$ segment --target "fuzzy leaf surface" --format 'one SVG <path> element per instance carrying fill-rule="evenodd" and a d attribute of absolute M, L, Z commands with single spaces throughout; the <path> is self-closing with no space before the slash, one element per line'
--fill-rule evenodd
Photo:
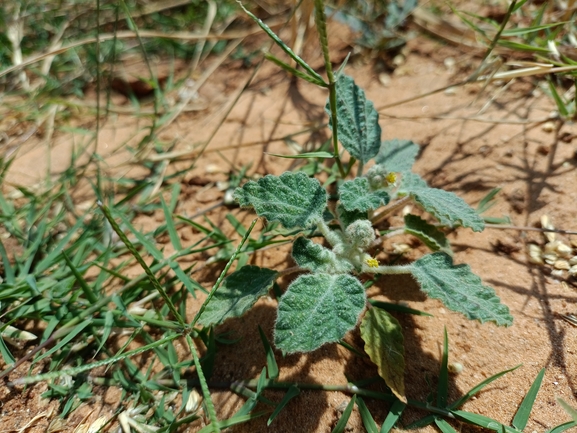
<path fill-rule="evenodd" d="M 383 141 L 381 144 L 379 152 L 374 160 L 379 164 L 382 165 L 390 172 L 410 172 L 413 165 L 420 150 L 420 146 L 409 140 L 394 139 Z"/>
<path fill-rule="evenodd" d="M 377 155 L 380 147 L 381 128 L 378 123 L 378 114 L 372 102 L 366 99 L 364 91 L 357 85 L 351 77 L 341 74 L 336 83 L 337 96 L 338 138 L 349 153 L 364 164 Z M 330 117 L 329 127 L 333 128 L 329 105 L 327 101 L 326 110 Z"/>
<path fill-rule="evenodd" d="M 441 300 L 449 309 L 464 314 L 467 318 L 481 322 L 492 321 L 499 325 L 508 326 L 512 324 L 513 319 L 507 306 L 501 304 L 493 289 L 483 285 L 480 278 L 472 272 L 467 264 L 454 265 L 451 257 L 445 253 L 438 252 L 424 256 L 412 264 L 411 269 L 413 275 L 420 285 L 422 290 L 430 297 Z"/>
<path fill-rule="evenodd" d="M 266 268 L 261 268 L 257 266 L 245 266 L 225 278 L 202 314 L 199 319 L 199 323 L 205 326 L 215 325 L 220 323 L 229 318 L 242 316 L 246 311 L 250 309 L 259 298 L 267 294 L 277 276 L 277 272 Z"/>
<path fill-rule="evenodd" d="M 387 312 L 378 308 L 370 308 L 364 316 L 360 326 L 361 337 L 365 343 L 365 351 L 369 356 L 373 363 L 377 365 L 379 374 L 385 381 L 387 385 L 396 396 L 406 404 L 404 377 L 404 371 L 405 367 L 404 354 L 404 340 L 400 323 L 391 315 Z"/>
<path fill-rule="evenodd" d="M 405 232 L 418 238 L 433 251 L 437 251 L 439 250 L 451 255 L 452 253 L 449 242 L 444 233 L 439 230 L 434 226 L 428 223 L 420 217 L 412 214 L 408 214 L 404 216 L 405 228 Z"/>
<path fill-rule="evenodd" d="M 387 204 L 390 198 L 388 193 L 383 190 L 379 190 L 371 191 L 370 188 L 368 179 L 364 177 L 357 177 L 357 178 L 343 182 L 339 190 L 340 196 L 340 201 L 346 211 L 366 211 L 378 209 L 379 207 Z"/>
<path fill-rule="evenodd" d="M 404 171 L 401 185 L 399 192 L 403 194 L 409 194 L 426 211 L 435 217 L 440 223 L 451 227 L 457 225 L 470 228 L 474 231 L 479 232 L 484 229 L 484 222 L 477 212 L 473 209 L 462 199 L 454 193 L 435 188 L 428 187 L 425 181 L 416 174 Z"/>
<path fill-rule="evenodd" d="M 354 270 L 353 265 L 346 260 L 340 258 L 332 251 L 304 237 L 298 237 L 293 244 L 292 255 L 295 261 L 301 268 L 310 270 L 312 272 L 327 273 L 331 274 L 338 273 L 346 273 Z"/>
<path fill-rule="evenodd" d="M 358 318 L 365 306 L 365 291 L 359 280 L 347 274 L 332 275 L 331 274 L 300 275 L 290 286 L 279 302 L 277 319 L 274 338 L 276 346 L 286 353 L 305 352 L 313 351 L 326 343 L 335 342 L 343 338 L 345 334 L 356 326 Z"/>
<path fill-rule="evenodd" d="M 260 217 L 265 217 L 269 222 L 278 221 L 287 229 L 299 227 L 306 228 L 314 224 L 321 219 L 327 202 L 326 192 L 321 186 L 318 180 L 309 177 L 303 172 L 287 172 L 279 176 L 267 175 L 256 182 L 252 181 L 247 182 L 244 186 L 235 190 L 234 197 L 242 207 L 252 206 Z"/>

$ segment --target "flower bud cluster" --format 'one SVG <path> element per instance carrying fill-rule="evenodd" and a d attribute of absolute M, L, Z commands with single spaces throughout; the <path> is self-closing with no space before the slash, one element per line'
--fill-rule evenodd
<path fill-rule="evenodd" d="M 383 165 L 376 164 L 368 170 L 366 174 L 366 178 L 368 179 L 371 190 L 375 190 L 395 185 L 397 178 L 396 173 L 387 171 Z"/>

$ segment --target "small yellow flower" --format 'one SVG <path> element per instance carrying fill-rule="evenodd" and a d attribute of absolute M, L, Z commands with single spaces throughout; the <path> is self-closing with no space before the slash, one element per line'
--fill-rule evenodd
<path fill-rule="evenodd" d="M 365 260 L 365 261 L 368 266 L 372 268 L 377 268 L 379 265 L 379 263 L 377 259 L 371 258 L 370 257 Z"/>
<path fill-rule="evenodd" d="M 385 178 L 386 180 L 389 184 L 395 184 L 397 180 L 397 176 L 396 173 L 392 172 L 391 172 L 387 174 Z"/>

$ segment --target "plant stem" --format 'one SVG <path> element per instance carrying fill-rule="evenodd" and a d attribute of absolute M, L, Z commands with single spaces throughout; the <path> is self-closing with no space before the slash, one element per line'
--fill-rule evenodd
<path fill-rule="evenodd" d="M 371 273 L 385 275 L 395 275 L 410 274 L 412 265 L 398 265 L 384 266 L 380 266 L 376 268 L 370 268 L 369 266 L 363 265 L 363 272 L 367 273 Z"/>
<path fill-rule="evenodd" d="M 375 225 L 382 221 L 384 218 L 393 212 L 403 207 L 411 200 L 411 196 L 406 196 L 393 203 L 391 203 L 383 209 L 383 211 L 371 218 L 371 222 Z"/>
<path fill-rule="evenodd" d="M 329 103 L 331 115 L 333 150 L 333 154 L 341 175 L 344 178 L 346 174 L 339 155 L 338 132 L 338 124 L 336 102 L 337 104 L 336 84 L 330 60 L 327 31 L 326 26 L 326 16 L 324 10 L 324 4 L 323 0 L 315 0 L 315 20 L 325 63 L 325 67 L 328 79 L 329 99 Z"/>
<path fill-rule="evenodd" d="M 350 383 L 343 385 L 328 385 L 313 383 L 291 382 L 278 382 L 272 379 L 267 379 L 263 384 L 262 389 L 287 389 L 291 387 L 295 387 L 304 390 L 333 391 L 359 395 L 393 403 L 397 398 L 392 394 L 360 388 L 355 385 Z M 208 381 L 207 384 L 209 388 L 238 390 L 240 388 L 257 388 L 259 380 L 244 380 L 229 382 L 224 382 Z M 454 415 L 448 410 L 432 406 L 428 403 L 424 403 L 413 399 L 407 399 L 407 405 L 416 408 L 440 415 L 449 418 L 454 419 Z M 160 385 L 172 387 L 177 386 L 199 386 L 200 383 L 198 379 L 182 379 L 178 385 L 171 379 L 162 379 L 154 381 Z M 107 385 L 111 386 L 117 383 L 114 379 L 106 378 L 92 378 L 90 382 L 100 385 Z"/>
<path fill-rule="evenodd" d="M 338 243 L 342 242 L 342 241 L 339 235 L 335 232 L 331 231 L 326 222 L 322 219 L 316 223 L 319 230 L 326 240 L 330 243 L 332 247 L 335 247 Z"/>

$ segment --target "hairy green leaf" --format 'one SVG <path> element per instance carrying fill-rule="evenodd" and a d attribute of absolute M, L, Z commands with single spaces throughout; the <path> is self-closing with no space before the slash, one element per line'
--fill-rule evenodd
<path fill-rule="evenodd" d="M 301 268 L 309 270 L 313 272 L 317 272 L 333 274 L 338 273 L 346 273 L 354 270 L 353 265 L 348 261 L 338 257 L 335 253 L 319 244 L 315 243 L 309 239 L 303 237 L 299 237 L 294 241 L 293 246 L 292 255 L 295 261 Z"/>
<path fill-rule="evenodd" d="M 483 285 L 480 278 L 472 272 L 467 264 L 454 265 L 451 257 L 444 253 L 439 252 L 421 257 L 410 266 L 413 275 L 420 285 L 422 290 L 429 296 L 440 300 L 450 309 L 463 314 L 470 319 L 475 319 L 481 322 L 492 321 L 499 325 L 511 325 L 513 320 L 508 307 L 502 304 L 492 288 Z"/>
<path fill-rule="evenodd" d="M 293 282 L 280 300 L 278 308 L 278 316 L 275 329 L 275 343 L 277 347 L 287 353 L 312 351 L 326 343 L 339 341 L 350 330 L 354 328 L 365 305 L 365 292 L 361 283 L 355 278 L 346 274 L 333 275 L 321 273 L 312 275 L 302 275 Z"/>
<path fill-rule="evenodd" d="M 354 157 L 359 160 L 364 164 L 377 155 L 380 147 L 381 128 L 378 123 L 378 112 L 376 111 L 372 102 L 367 100 L 364 92 L 360 87 L 356 85 L 351 77 L 342 74 L 336 83 L 337 95 L 338 136 L 345 149 Z M 329 104 L 327 101 L 326 110 L 330 118 L 330 109 Z M 333 127 L 331 118 L 329 125 L 332 129 Z"/>
<path fill-rule="evenodd" d="M 409 172 L 413 165 L 420 150 L 420 147 L 411 140 L 406 140 L 395 139 L 383 141 L 381 144 L 379 152 L 374 160 L 379 164 L 382 165 L 390 172 Z"/>
<path fill-rule="evenodd" d="M 435 217 L 443 225 L 451 226 L 459 225 L 470 228 L 474 231 L 481 232 L 484 228 L 484 221 L 466 202 L 454 193 L 434 188 L 428 187 L 425 181 L 416 174 L 408 172 L 404 172 L 402 176 L 402 182 L 399 191 L 402 194 L 409 194 L 426 211 Z"/>
<path fill-rule="evenodd" d="M 365 351 L 377 366 L 379 374 L 385 381 L 387 385 L 400 401 L 406 402 L 404 380 L 404 370 L 405 366 L 404 355 L 404 340 L 400 323 L 391 315 L 382 309 L 376 308 L 370 308 L 364 316 L 360 326 L 361 336 L 365 343 Z"/>
<path fill-rule="evenodd" d="M 252 181 L 247 182 L 243 187 L 235 190 L 234 196 L 241 206 L 252 206 L 259 216 L 265 217 L 269 221 L 279 221 L 285 228 L 308 227 L 321 219 L 327 202 L 326 192 L 321 186 L 318 180 L 310 178 L 302 172 L 286 172 L 279 177 L 271 175 L 267 175 L 256 182 Z"/>
<path fill-rule="evenodd" d="M 208 304 L 199 319 L 199 323 L 205 326 L 218 324 L 229 318 L 235 317 L 239 317 L 252 307 L 258 299 L 266 294 L 272 285 L 278 273 L 272 270 L 255 266 L 244 266 L 224 279 L 222 284 Z"/>
<path fill-rule="evenodd" d="M 450 255 L 452 254 L 449 242 L 443 233 L 434 226 L 428 223 L 417 215 L 408 214 L 404 217 L 405 225 L 405 232 L 418 238 L 429 248 L 434 251 L 440 250 Z"/>
<path fill-rule="evenodd" d="M 383 190 L 379 190 L 371 191 L 369 185 L 368 179 L 364 177 L 358 177 L 353 180 L 343 182 L 339 190 L 340 196 L 340 201 L 346 211 L 352 211 L 356 210 L 361 211 L 365 211 L 374 210 L 388 203 L 390 198 L 388 193 Z"/>

